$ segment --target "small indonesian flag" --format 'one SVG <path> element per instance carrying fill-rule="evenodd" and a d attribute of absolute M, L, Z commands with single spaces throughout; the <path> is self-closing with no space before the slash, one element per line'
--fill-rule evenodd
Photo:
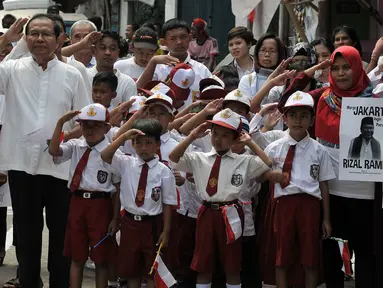
<path fill-rule="evenodd" d="M 226 228 L 227 244 L 229 244 L 233 242 L 239 238 L 242 234 L 242 223 L 238 213 L 237 208 L 234 204 L 229 206 L 225 206 L 221 207 L 223 215 Z"/>
<path fill-rule="evenodd" d="M 155 260 L 154 265 L 154 269 L 156 270 L 154 278 L 156 286 L 156 288 L 168 288 L 176 284 L 177 283 L 176 281 L 164 263 L 159 253 L 158 253 Z"/>
<path fill-rule="evenodd" d="M 338 241 L 338 243 L 342 259 L 343 263 L 342 270 L 345 274 L 350 276 L 352 275 L 351 271 L 350 258 L 350 254 L 347 242 Z"/>

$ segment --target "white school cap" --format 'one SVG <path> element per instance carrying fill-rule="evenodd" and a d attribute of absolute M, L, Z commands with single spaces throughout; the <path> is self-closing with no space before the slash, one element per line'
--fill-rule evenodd
<path fill-rule="evenodd" d="M 221 111 L 214 115 L 213 120 L 208 120 L 207 122 L 211 123 L 227 128 L 231 129 L 235 131 L 240 132 L 242 129 L 242 122 L 240 117 L 238 114 L 227 108 Z"/>
<path fill-rule="evenodd" d="M 161 92 L 157 92 L 148 98 L 147 99 L 145 103 L 146 104 L 150 105 L 151 104 L 157 104 L 162 106 L 166 108 L 169 113 L 172 114 L 173 112 L 173 99 L 167 95 Z"/>
<path fill-rule="evenodd" d="M 251 102 L 251 101 L 250 97 L 240 90 L 238 89 L 236 89 L 232 91 L 225 96 L 223 103 L 224 104 L 229 101 L 236 101 L 246 105 L 250 110 Z"/>
<path fill-rule="evenodd" d="M 147 99 L 145 96 L 133 96 L 129 99 L 131 100 L 134 99 L 136 100 L 129 109 L 128 112 L 130 114 L 134 113 L 141 109 L 144 106 Z"/>
<path fill-rule="evenodd" d="M 83 121 L 93 121 L 108 122 L 109 120 L 109 113 L 107 108 L 102 105 L 98 103 L 94 103 L 86 106 L 80 110 L 82 112 L 78 115 L 77 116 L 76 121 L 80 122 Z"/>
<path fill-rule="evenodd" d="M 313 108 L 314 108 L 314 101 L 311 95 L 305 92 L 299 91 L 297 91 L 291 95 L 286 102 L 283 108 L 284 111 L 289 110 L 287 109 L 291 107 L 302 106 L 307 106 Z"/>

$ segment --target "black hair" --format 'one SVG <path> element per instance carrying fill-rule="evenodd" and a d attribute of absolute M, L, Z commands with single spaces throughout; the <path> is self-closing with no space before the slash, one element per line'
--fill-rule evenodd
<path fill-rule="evenodd" d="M 55 15 L 59 15 L 60 9 L 58 5 L 52 5 L 48 7 L 47 10 L 47 14 Z"/>
<path fill-rule="evenodd" d="M 330 55 L 335 49 L 333 43 L 322 37 L 316 39 L 311 42 L 311 46 L 315 48 L 315 46 L 322 44 L 324 46 L 330 51 Z"/>
<path fill-rule="evenodd" d="M 225 91 L 229 93 L 230 92 L 238 88 L 239 82 L 240 82 L 239 78 L 229 77 L 227 77 L 223 79 L 223 81 L 225 85 Z"/>
<path fill-rule="evenodd" d="M 120 50 L 121 45 L 120 38 L 119 34 L 110 30 L 103 30 L 101 31 L 102 35 L 99 41 L 103 40 L 103 39 L 108 37 L 111 38 L 117 42 L 117 45 Z"/>
<path fill-rule="evenodd" d="M 98 16 L 95 16 L 87 19 L 94 24 L 95 24 L 96 28 L 97 26 L 97 31 L 101 31 L 102 27 L 102 18 Z"/>
<path fill-rule="evenodd" d="M 228 33 L 227 42 L 228 42 L 234 38 L 238 37 L 239 38 L 243 39 L 247 44 L 248 45 L 255 45 L 256 41 L 253 34 L 250 30 L 245 27 L 241 26 L 239 26 L 232 28 Z"/>
<path fill-rule="evenodd" d="M 218 71 L 219 76 L 221 79 L 230 78 L 239 78 L 238 72 L 236 68 L 232 65 L 224 65 L 226 66 L 222 66 Z"/>
<path fill-rule="evenodd" d="M 156 31 L 156 29 L 153 23 L 149 22 L 144 23 L 141 27 L 141 28 L 146 27 L 152 29 L 154 31 Z"/>
<path fill-rule="evenodd" d="M 127 24 L 131 26 L 133 31 L 135 31 L 139 29 L 140 27 L 141 26 L 137 23 L 135 22 L 130 23 L 132 24 Z"/>
<path fill-rule="evenodd" d="M 189 35 L 190 31 L 190 28 L 188 24 L 184 21 L 176 18 L 174 18 L 165 22 L 163 26 L 162 27 L 162 34 L 166 39 L 166 35 L 168 31 L 176 29 L 185 29 Z"/>
<path fill-rule="evenodd" d="M 145 133 L 145 136 L 153 138 L 159 143 L 162 131 L 162 126 L 159 121 L 158 121 L 154 119 L 148 119 L 150 118 L 146 119 L 139 119 L 135 121 L 132 127 L 132 129 L 137 129 Z"/>
<path fill-rule="evenodd" d="M 92 85 L 95 86 L 104 83 L 108 85 L 112 90 L 115 93 L 118 85 L 118 79 L 116 75 L 112 72 L 99 72 L 94 76 Z"/>
<path fill-rule="evenodd" d="M 28 22 L 26 25 L 25 30 L 25 34 L 28 35 L 29 31 L 29 26 L 31 22 L 37 19 L 40 19 L 45 18 L 51 20 L 53 23 L 54 29 L 54 33 L 57 39 L 59 37 L 61 33 L 61 29 L 60 26 L 53 17 L 53 15 L 41 13 L 34 15 Z"/>
<path fill-rule="evenodd" d="M 125 39 L 120 36 L 120 49 L 119 58 L 123 58 L 127 56 L 129 52 L 129 42 L 125 40 Z"/>
<path fill-rule="evenodd" d="M 361 57 L 362 55 L 362 47 L 359 38 L 355 29 L 351 27 L 344 25 L 343 26 L 339 26 L 334 29 L 332 36 L 332 42 L 335 43 L 335 38 L 338 33 L 342 32 L 348 35 L 348 36 L 353 43 L 353 47 L 358 50 L 358 51 Z"/>
<path fill-rule="evenodd" d="M 278 36 L 272 33 L 266 33 L 259 38 L 254 50 L 254 66 L 256 71 L 258 72 L 260 68 L 262 68 L 260 65 L 258 56 L 259 52 L 260 51 L 264 41 L 268 39 L 272 39 L 276 41 L 278 53 L 278 58 L 276 66 L 272 68 L 275 69 L 283 60 L 287 58 L 287 51 L 286 47 L 283 43 Z"/>
<path fill-rule="evenodd" d="M 50 14 L 51 18 L 56 22 L 54 23 L 59 23 L 64 33 L 66 32 L 66 27 L 63 19 L 60 15 L 56 14 Z"/>
<path fill-rule="evenodd" d="M 5 28 L 10 28 L 13 23 L 17 20 L 15 16 L 10 14 L 6 14 L 2 19 L 2 27 Z"/>

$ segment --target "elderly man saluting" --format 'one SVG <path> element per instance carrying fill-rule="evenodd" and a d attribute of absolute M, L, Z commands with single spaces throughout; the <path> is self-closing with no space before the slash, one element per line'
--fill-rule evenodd
<path fill-rule="evenodd" d="M 56 122 L 62 114 L 72 109 L 78 110 L 89 104 L 83 80 L 79 71 L 73 67 L 59 61 L 55 55 L 55 51 L 58 47 L 58 37 L 60 33 L 60 28 L 48 14 L 39 14 L 32 17 L 27 24 L 27 19 L 18 19 L 6 34 L 0 37 L 0 50 L 10 42 L 11 35 L 20 30 L 26 23 L 25 32 L 25 38 L 29 50 L 32 56 L 16 60 L 11 60 L 0 64 L 0 95 L 4 93 L 7 110 L 5 117 L 5 124 L 0 141 L 0 170 L 9 171 L 9 180 L 14 216 L 16 220 L 17 246 L 19 251 L 20 283 L 22 287 L 31 288 L 39 287 L 43 221 L 43 210 L 45 207 L 46 221 L 49 232 L 49 248 L 48 269 L 50 273 L 49 287 L 69 287 L 69 263 L 63 256 L 63 248 L 70 197 L 67 185 L 68 170 L 66 166 L 54 164 L 50 155 L 46 151 L 46 142 L 52 133 Z"/>

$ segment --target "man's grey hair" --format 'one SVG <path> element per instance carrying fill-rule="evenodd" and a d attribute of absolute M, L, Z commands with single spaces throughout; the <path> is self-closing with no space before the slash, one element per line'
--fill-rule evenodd
<path fill-rule="evenodd" d="M 91 26 L 94 31 L 97 31 L 97 28 L 94 23 L 88 20 L 80 20 L 76 22 L 71 26 L 70 31 L 70 36 L 69 34 L 70 39 L 72 37 L 72 33 L 73 29 L 77 26 L 84 26 L 88 25 Z"/>

